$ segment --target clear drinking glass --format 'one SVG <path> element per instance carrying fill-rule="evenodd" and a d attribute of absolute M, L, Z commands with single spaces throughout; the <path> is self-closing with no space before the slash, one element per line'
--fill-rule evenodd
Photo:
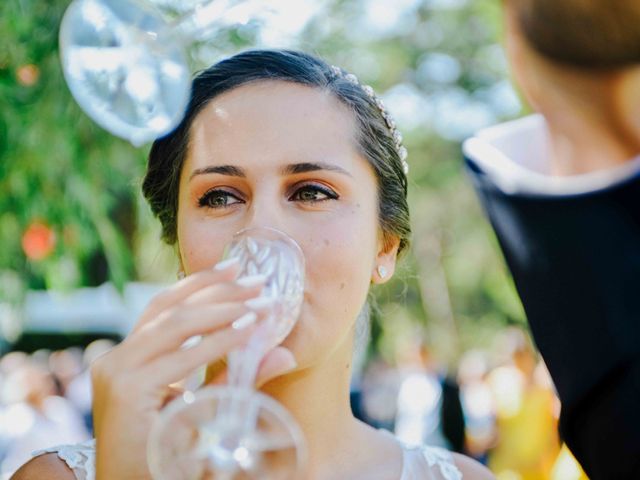
<path fill-rule="evenodd" d="M 138 146 L 172 130 L 182 119 L 190 95 L 191 75 L 182 43 L 174 38 L 166 22 L 157 10 L 142 2 L 129 0 L 74 0 L 67 9 L 62 21 L 59 35 L 61 59 L 65 79 L 76 101 L 93 120 L 108 131 Z"/>
<path fill-rule="evenodd" d="M 124 138 L 136 146 L 155 139 L 173 130 L 183 118 L 190 95 L 191 77 L 185 47 L 195 40 L 211 37 L 215 32 L 229 26 L 246 22 L 259 11 L 268 9 L 268 2 L 243 0 L 208 0 L 190 1 L 185 11 L 179 0 L 174 0 L 182 12 L 177 18 L 170 20 L 154 4 L 157 0 L 74 0 L 66 10 L 61 24 L 59 38 L 61 61 L 65 78 L 74 97 L 83 110 L 98 124 L 114 135 Z"/>
<path fill-rule="evenodd" d="M 151 430 L 148 446 L 148 462 L 153 478 L 159 480 L 204 479 L 227 480 L 246 479 L 287 480 L 301 477 L 306 460 L 306 448 L 303 434 L 292 416 L 272 398 L 254 390 L 257 368 L 266 352 L 283 341 L 294 326 L 300 313 L 304 289 L 304 257 L 298 245 L 284 233 L 271 228 L 257 228 L 239 231 L 225 250 L 224 258 L 239 258 L 241 270 L 240 277 L 259 274 L 266 276 L 266 283 L 261 295 L 275 300 L 267 316 L 260 323 L 245 348 L 234 351 L 228 357 L 228 385 L 203 388 L 197 391 L 188 391 L 165 408 Z"/>

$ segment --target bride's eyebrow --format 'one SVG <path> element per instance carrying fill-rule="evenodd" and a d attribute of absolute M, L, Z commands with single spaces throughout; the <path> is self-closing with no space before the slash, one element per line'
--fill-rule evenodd
<path fill-rule="evenodd" d="M 300 163 L 290 164 L 281 169 L 281 175 L 291 175 L 324 170 L 336 172 L 352 177 L 352 175 L 345 169 L 337 165 L 324 162 L 304 162 Z"/>
<path fill-rule="evenodd" d="M 195 169 L 191 174 L 189 180 L 192 180 L 195 176 L 200 175 L 213 174 L 217 174 L 229 176 L 233 176 L 245 178 L 246 174 L 245 170 L 239 167 L 234 166 L 230 165 L 222 165 L 220 166 L 208 166 L 203 168 Z"/>
<path fill-rule="evenodd" d="M 340 173 L 352 177 L 351 173 L 337 165 L 324 162 L 301 162 L 287 165 L 281 169 L 281 175 L 284 176 L 325 170 Z M 215 174 L 246 178 L 246 171 L 242 168 L 230 165 L 222 165 L 218 166 L 208 166 L 203 168 L 195 169 L 190 176 L 189 181 L 198 175 Z"/>

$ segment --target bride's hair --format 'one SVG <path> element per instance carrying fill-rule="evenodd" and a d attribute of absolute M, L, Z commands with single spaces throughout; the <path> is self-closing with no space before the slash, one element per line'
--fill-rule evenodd
<path fill-rule="evenodd" d="M 354 113 L 358 125 L 357 145 L 360 152 L 373 167 L 378 181 L 379 215 L 380 224 L 386 241 L 399 238 L 399 254 L 408 246 L 411 231 L 407 198 L 407 182 L 401 140 L 391 120 L 370 88 L 360 85 L 353 75 L 349 75 L 313 56 L 302 52 L 283 50 L 251 50 L 236 55 L 220 62 L 197 75 L 193 82 L 191 97 L 184 119 L 174 131 L 154 142 L 149 153 L 147 171 L 142 187 L 144 195 L 162 225 L 162 237 L 168 244 L 175 244 L 177 235 L 176 226 L 179 180 L 182 167 L 188 147 L 190 126 L 197 115 L 213 98 L 236 87 L 256 81 L 277 80 L 301 84 L 328 90 Z"/>

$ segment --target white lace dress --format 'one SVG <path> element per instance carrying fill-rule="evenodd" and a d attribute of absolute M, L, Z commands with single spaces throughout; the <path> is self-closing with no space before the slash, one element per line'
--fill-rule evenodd
<path fill-rule="evenodd" d="M 419 447 L 411 447 L 403 446 L 403 468 L 400 480 L 462 480 L 462 474 L 455 465 L 451 453 L 441 448 L 425 446 Z M 55 452 L 73 471 L 78 480 L 95 480 L 95 439 L 78 444 L 58 446 L 33 452 L 34 456 L 42 454 Z"/>

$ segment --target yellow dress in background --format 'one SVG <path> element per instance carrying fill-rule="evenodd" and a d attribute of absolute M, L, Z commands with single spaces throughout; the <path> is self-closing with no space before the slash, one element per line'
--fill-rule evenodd
<path fill-rule="evenodd" d="M 498 443 L 489 456 L 489 467 L 496 475 L 499 480 L 551 480 L 551 472 L 560 450 L 557 428 L 557 420 L 554 414 L 554 394 L 548 387 L 526 382 L 521 373 L 514 368 L 504 367 L 493 372 L 489 381 L 496 396 Z"/>

